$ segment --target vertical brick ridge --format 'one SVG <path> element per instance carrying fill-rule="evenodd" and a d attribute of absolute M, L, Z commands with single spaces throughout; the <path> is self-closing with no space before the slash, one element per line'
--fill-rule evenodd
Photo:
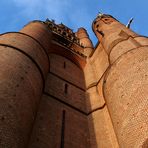
<path fill-rule="evenodd" d="M 0 98 L 1 96 L 0 103 L 0 137 L 1 141 L 0 143 L 0 147 L 15 148 L 25 148 L 28 142 L 36 114 L 37 110 L 43 90 L 43 79 L 46 79 L 47 74 L 49 70 L 49 60 L 46 53 L 43 48 L 45 48 L 45 44 L 41 45 L 36 40 L 35 36 L 28 34 L 24 31 L 23 33 L 10 33 L 4 34 L 0 36 L 0 69 Z M 37 35 L 42 37 L 41 31 L 44 34 L 49 31 L 43 25 L 42 28 L 38 28 L 39 26 L 35 28 Z M 50 36 L 44 36 L 44 40 L 50 41 Z M 49 41 L 47 46 L 46 44 L 46 50 L 47 52 L 50 43 Z M 29 27 L 30 24 L 25 27 Z"/>

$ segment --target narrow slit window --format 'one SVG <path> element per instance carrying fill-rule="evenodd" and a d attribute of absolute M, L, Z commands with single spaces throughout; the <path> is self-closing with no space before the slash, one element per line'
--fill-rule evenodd
<path fill-rule="evenodd" d="M 64 91 L 66 95 L 68 92 L 68 84 L 65 84 L 65 88 Z"/>
<path fill-rule="evenodd" d="M 65 121 L 66 111 L 64 109 L 62 112 L 62 119 L 61 132 L 61 148 L 64 148 L 64 144 L 65 132 Z"/>
<path fill-rule="evenodd" d="M 64 62 L 64 68 L 66 68 L 66 62 Z"/>

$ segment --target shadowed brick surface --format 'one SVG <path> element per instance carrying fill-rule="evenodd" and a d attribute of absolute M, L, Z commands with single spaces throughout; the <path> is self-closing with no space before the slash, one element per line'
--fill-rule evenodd
<path fill-rule="evenodd" d="M 63 104 L 62 104 L 50 96 L 44 95 L 41 101 L 40 107 L 37 116 L 31 140 L 30 148 L 34 147 L 37 148 L 57 148 L 61 147 L 61 142 L 62 136 L 61 138 L 62 118 L 62 112 L 64 109 L 65 113 L 65 127 L 63 131 L 64 133 L 64 148 L 70 148 L 68 147 L 75 148 L 89 148 L 89 140 L 88 142 L 89 137 L 88 130 L 87 117 L 81 113 Z"/>

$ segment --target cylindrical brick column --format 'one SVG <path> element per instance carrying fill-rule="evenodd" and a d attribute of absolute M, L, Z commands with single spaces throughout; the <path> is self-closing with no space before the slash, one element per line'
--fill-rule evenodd
<path fill-rule="evenodd" d="M 142 146 L 148 137 L 148 47 L 142 47 L 135 49 L 128 52 L 121 56 L 112 66 L 107 73 L 106 78 L 105 76 L 104 93 L 105 97 L 110 113 L 114 126 L 119 142 L 121 148 L 127 148 L 136 147 L 138 148 Z"/>
<path fill-rule="evenodd" d="M 48 47 L 50 43 L 50 35 L 45 25 L 40 22 L 32 22 L 26 26 L 21 32 L 13 32 L 0 35 L 0 147 L 5 148 L 22 148 L 26 147 L 29 139 L 36 113 L 39 102 L 43 89 L 46 77 L 49 67 L 49 61 L 47 53 Z"/>
<path fill-rule="evenodd" d="M 146 145 L 148 136 L 148 75 L 148 52 L 147 39 L 143 37 L 143 38 L 140 37 L 120 23 L 115 19 L 108 15 L 102 15 L 96 19 L 93 24 L 93 29 L 107 53 L 109 57 L 111 63 L 106 74 L 104 78 L 103 91 L 106 103 L 108 107 L 118 141 L 121 148 L 129 148 L 133 147 L 138 148 Z"/>
<path fill-rule="evenodd" d="M 89 40 L 89 36 L 87 32 L 84 28 L 79 28 L 77 32 L 76 31 L 76 36 L 80 39 L 80 43 L 83 47 L 84 45 L 84 54 L 87 56 L 91 55 L 91 54 L 93 51 L 93 45 L 90 39 Z"/>
<path fill-rule="evenodd" d="M 25 27 L 21 30 L 19 31 L 22 33 L 24 33 L 32 37 L 38 41 L 41 45 L 42 46 L 43 46 L 47 53 L 50 46 L 50 43 L 49 45 L 51 38 L 51 33 L 48 28 L 47 25 L 42 22 L 36 21 L 32 21 L 34 22 L 30 22 L 28 25 L 24 26 Z"/>

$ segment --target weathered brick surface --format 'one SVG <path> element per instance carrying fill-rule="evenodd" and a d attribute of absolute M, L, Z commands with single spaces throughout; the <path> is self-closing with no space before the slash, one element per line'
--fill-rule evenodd
<path fill-rule="evenodd" d="M 36 39 L 36 40 L 40 42 L 40 44 L 44 47 L 47 52 L 49 51 L 51 44 L 50 46 L 51 38 L 51 34 L 48 29 L 45 25 L 45 24 L 42 23 L 38 21 L 34 21 L 36 22 L 31 22 L 27 25 L 21 30 L 19 31 L 21 32 L 31 36 Z"/>
<path fill-rule="evenodd" d="M 85 91 L 80 89 L 73 85 L 63 80 L 62 80 L 59 78 L 49 73 L 47 79 L 46 83 L 45 92 L 46 92 L 51 95 L 77 108 L 85 112 L 86 112 L 86 108 L 85 95 Z M 65 93 L 65 83 L 67 86 L 67 93 Z"/>
<path fill-rule="evenodd" d="M 86 63 L 86 59 L 70 49 L 66 47 L 65 47 L 58 43 L 52 40 L 51 45 L 49 49 L 49 57 L 50 55 L 50 54 L 54 54 L 63 56 L 65 57 L 74 63 L 80 68 L 83 69 L 85 67 Z M 71 48 L 74 48 L 73 46 L 73 44 Z M 79 49 L 75 49 L 75 50 L 76 51 Z M 76 48 L 78 46 L 75 47 Z"/>
<path fill-rule="evenodd" d="M 108 111 L 107 107 L 106 106 L 102 109 L 94 112 L 92 114 L 88 116 L 89 129 L 90 139 L 91 148 L 119 148 L 118 144 L 111 121 Z"/>
<path fill-rule="evenodd" d="M 100 80 L 107 68 L 108 68 L 109 64 L 108 56 L 105 51 L 103 47 L 101 46 L 103 45 L 99 45 L 96 49 L 96 50 L 90 60 L 91 60 L 91 62 L 92 66 L 95 71 L 95 73 L 97 81 Z"/>
<path fill-rule="evenodd" d="M 109 56 L 110 60 L 111 64 L 112 63 L 123 54 L 129 51 L 130 50 L 135 48 L 138 47 L 138 43 L 132 38 L 128 38 L 128 39 L 123 41 L 119 43 L 115 46 L 113 47 L 111 51 Z"/>
<path fill-rule="evenodd" d="M 40 98 L 43 90 L 44 80 L 48 71 L 49 67 L 49 63 L 47 55 L 44 48 L 33 36 L 31 37 L 26 34 L 18 33 L 10 33 L 2 34 L 0 37 L 0 120 L 0 147 L 5 148 L 23 148 L 27 146 L 33 125 Z M 43 29 L 34 28 L 37 34 Z M 50 43 L 48 41 L 48 46 Z"/>
<path fill-rule="evenodd" d="M 84 89 L 85 89 L 84 75 L 82 70 L 74 63 L 68 59 L 63 57 L 64 56 L 60 56 L 55 54 L 51 54 L 49 55 L 50 61 L 50 71 L 55 74 L 72 83 Z"/>
<path fill-rule="evenodd" d="M 109 18 L 105 18 L 99 19 L 99 18 L 95 20 L 96 22 L 97 23 L 93 24 L 93 29 L 97 36 L 101 42 L 107 53 L 109 53 L 112 47 L 118 43 L 119 42 L 128 38 L 128 36 L 136 37 L 138 35 L 132 31 L 124 26 L 124 25 L 117 21 L 111 17 L 107 17 Z M 99 31 L 103 33 L 103 36 L 99 34 L 101 33 L 97 32 Z"/>
<path fill-rule="evenodd" d="M 22 51 L 29 55 L 38 65 L 42 71 L 42 72 L 44 75 L 44 80 L 49 69 L 48 55 L 46 53 L 40 44 L 36 41 L 30 37 L 24 34 L 18 33 L 13 32 L 15 33 L 13 33 L 9 33 L 1 35 L 0 40 L 0 44 L 4 44 L 18 48 Z M 31 51 L 30 49 L 31 47 Z"/>
<path fill-rule="evenodd" d="M 74 110 L 66 105 L 62 104 L 53 98 L 48 96 L 43 95 L 40 106 L 38 112 L 32 136 L 30 143 L 30 148 L 58 148 L 63 146 L 61 146 L 61 142 L 62 136 L 61 138 L 62 124 L 62 115 L 63 109 L 65 112 L 65 127 L 63 131 L 64 133 L 64 148 L 90 148 L 89 144 L 88 129 L 87 119 L 85 115 Z"/>
<path fill-rule="evenodd" d="M 104 92 L 107 103 L 115 129 L 117 136 L 119 141 L 120 147 L 124 148 L 127 147 L 127 148 L 134 147 L 140 147 L 148 136 L 148 115 L 147 117 L 148 110 L 147 105 L 148 107 L 148 95 L 147 91 L 148 83 L 148 55 L 147 57 L 148 53 L 147 47 L 142 47 L 128 52 L 120 57 L 120 59 L 115 62 L 109 71 L 106 77 L 106 82 L 104 88 Z"/>
<path fill-rule="evenodd" d="M 141 36 L 133 38 L 140 44 L 144 46 L 148 45 L 148 38 L 146 37 Z"/>
<path fill-rule="evenodd" d="M 97 36 L 104 48 L 109 57 L 109 61 L 111 65 L 105 73 L 107 74 L 104 80 L 104 84 L 103 91 L 104 89 L 105 100 L 107 104 L 117 137 L 120 147 L 137 147 L 135 148 L 141 147 L 145 145 L 148 134 L 147 108 L 147 94 L 148 96 L 147 89 L 147 68 L 148 70 L 147 61 L 147 38 L 139 36 L 131 30 L 127 28 L 115 19 L 108 15 L 104 15 L 99 17 L 94 21 L 93 25 L 93 29 Z"/>
<path fill-rule="evenodd" d="M 90 56 L 92 53 L 94 49 L 93 50 L 93 45 L 91 39 L 90 41 L 89 36 L 87 32 L 84 28 L 79 28 L 77 32 L 76 31 L 76 35 L 80 40 L 80 44 L 84 47 L 84 51 L 83 52 L 86 56 Z"/>
<path fill-rule="evenodd" d="M 43 86 L 43 83 L 42 78 L 35 64 L 27 57 L 18 51 L 8 47 L 2 47 L 1 45 L 0 50 L 0 104 L 0 147 L 5 148 L 17 148 L 21 147 L 22 148 L 26 146 L 32 126 L 34 120 L 37 107 L 40 97 Z"/>
<path fill-rule="evenodd" d="M 97 83 L 96 75 L 95 70 L 92 66 L 90 59 L 87 59 L 87 64 L 84 69 L 85 82 L 86 88 L 87 88 L 93 84 Z"/>
<path fill-rule="evenodd" d="M 62 45 L 56 40 L 52 38 L 52 33 L 44 23 L 39 21 L 34 21 L 25 26 L 20 33 L 8 33 L 1 35 L 0 40 L 0 132 L 0 147 L 5 148 L 22 148 L 26 147 L 35 148 L 116 148 L 120 147 L 123 148 L 146 148 L 148 145 L 148 115 L 147 117 L 148 95 L 147 91 L 148 85 L 147 73 L 148 65 L 148 46 L 148 39 L 138 35 L 129 29 L 112 17 L 107 15 L 103 15 L 95 20 L 92 27 L 100 42 L 99 42 L 94 51 L 92 49 L 92 44 L 86 31 L 84 28 L 80 28 L 76 34 L 85 48 L 83 48 L 77 44 L 71 44 L 71 47 Z M 80 51 L 89 57 L 86 59 L 75 51 Z M 46 84 L 43 95 L 43 88 L 44 80 L 46 80 Z M 50 61 L 50 70 L 47 78 L 47 73 L 49 69 L 49 59 Z"/>
<path fill-rule="evenodd" d="M 97 87 L 95 86 L 90 88 L 89 88 L 86 93 L 86 100 L 87 108 L 88 112 L 90 112 L 98 108 L 103 106 L 105 102 L 103 97 L 101 96 L 100 95 L 97 90 Z"/>
<path fill-rule="evenodd" d="M 95 49 L 95 51 L 92 56 L 91 58 L 87 59 L 87 64 L 84 69 L 85 81 L 86 88 L 90 87 L 90 86 L 95 84 L 98 83 L 98 82 L 101 78 L 108 67 L 109 65 L 108 56 L 104 50 L 101 44 Z"/>
<path fill-rule="evenodd" d="M 102 107 L 106 104 L 105 103 L 102 87 L 103 81 L 103 77 L 98 84 L 87 89 L 86 94 L 86 100 L 87 108 L 88 112 L 91 112 L 100 108 L 104 108 Z"/>

